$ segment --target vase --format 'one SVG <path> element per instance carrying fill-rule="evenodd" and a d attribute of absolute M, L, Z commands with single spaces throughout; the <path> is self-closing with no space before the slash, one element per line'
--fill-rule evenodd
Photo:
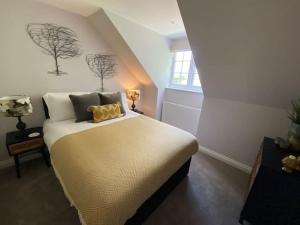
<path fill-rule="evenodd" d="M 292 122 L 289 129 L 288 136 L 288 141 L 292 149 L 296 151 L 300 151 L 300 124 L 299 124 Z"/>

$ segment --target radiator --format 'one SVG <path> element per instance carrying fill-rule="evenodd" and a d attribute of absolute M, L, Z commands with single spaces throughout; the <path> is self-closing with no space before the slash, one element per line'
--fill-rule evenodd
<path fill-rule="evenodd" d="M 183 105 L 170 102 L 166 101 L 163 102 L 162 117 L 162 121 L 169 124 L 187 131 L 195 135 L 197 134 L 199 121 L 201 110 L 201 109 L 193 107 Z"/>

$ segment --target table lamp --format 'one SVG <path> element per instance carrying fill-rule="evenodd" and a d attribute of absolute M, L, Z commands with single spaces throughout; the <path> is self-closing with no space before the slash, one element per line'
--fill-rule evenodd
<path fill-rule="evenodd" d="M 22 116 L 30 115 L 31 114 L 33 109 L 32 107 L 31 100 L 29 96 L 20 95 L 16 95 L 14 96 L 7 96 L 0 98 L 0 111 L 4 113 L 6 117 L 16 117 L 18 118 L 18 122 L 16 126 L 22 136 L 25 136 L 25 133 L 26 125 L 21 119 Z"/>
<path fill-rule="evenodd" d="M 141 100 L 140 99 L 140 90 L 127 90 L 127 99 L 132 100 L 132 106 L 131 106 L 133 111 L 135 111 L 135 101 Z"/>

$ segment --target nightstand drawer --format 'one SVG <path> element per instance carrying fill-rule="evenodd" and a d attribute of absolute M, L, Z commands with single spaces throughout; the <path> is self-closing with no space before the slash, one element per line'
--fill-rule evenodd
<path fill-rule="evenodd" d="M 15 144 L 10 145 L 8 146 L 9 150 L 9 151 L 12 155 L 27 151 L 32 149 L 39 148 L 44 146 L 44 143 L 43 138 L 37 138 L 30 140 Z"/>

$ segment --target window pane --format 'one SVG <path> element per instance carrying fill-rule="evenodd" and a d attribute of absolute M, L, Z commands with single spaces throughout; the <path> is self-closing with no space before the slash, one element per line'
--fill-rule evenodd
<path fill-rule="evenodd" d="M 180 73 L 175 73 L 172 80 L 172 83 L 177 84 L 179 84 L 180 80 Z"/>
<path fill-rule="evenodd" d="M 188 74 L 181 74 L 180 84 L 179 82 L 179 84 L 183 85 L 187 85 L 188 78 Z"/>
<path fill-rule="evenodd" d="M 190 62 L 183 62 L 182 71 L 182 73 L 189 73 L 190 66 Z"/>
<path fill-rule="evenodd" d="M 192 52 L 191 51 L 188 51 L 184 52 L 184 60 L 189 61 L 191 60 L 192 56 Z"/>
<path fill-rule="evenodd" d="M 195 67 L 192 54 L 192 51 L 183 51 L 179 52 L 176 52 L 175 55 L 173 65 L 173 74 L 171 82 L 172 84 L 180 86 L 185 86 L 186 88 L 190 88 L 201 87 L 201 84 L 199 78 L 197 69 Z"/>
<path fill-rule="evenodd" d="M 176 72 L 180 73 L 182 69 L 182 62 L 177 62 L 176 61 L 175 66 L 174 72 Z"/>
<path fill-rule="evenodd" d="M 180 76 L 180 73 L 174 73 L 174 74 L 173 78 L 176 79 L 180 78 L 181 74 Z"/>
<path fill-rule="evenodd" d="M 195 73 L 193 77 L 193 80 L 192 85 L 195 86 L 201 87 L 201 85 L 198 73 Z"/>
<path fill-rule="evenodd" d="M 183 74 L 175 73 L 173 77 L 172 82 L 173 84 L 186 85 L 187 83 L 188 78 L 188 74 Z"/>
<path fill-rule="evenodd" d="M 184 52 L 176 52 L 176 61 L 182 61 L 184 56 Z"/>

